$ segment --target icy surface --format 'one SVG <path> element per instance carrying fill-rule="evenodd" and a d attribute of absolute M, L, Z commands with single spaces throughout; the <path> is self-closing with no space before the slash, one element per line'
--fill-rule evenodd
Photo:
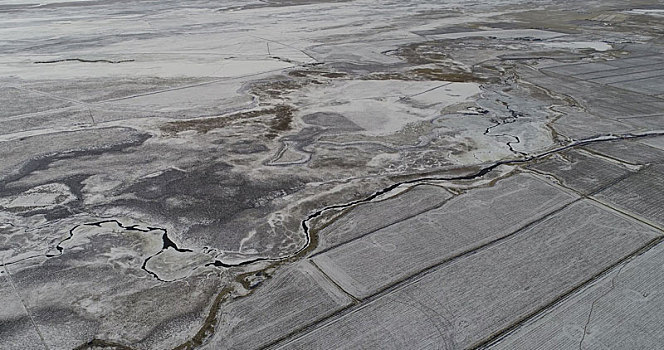
<path fill-rule="evenodd" d="M 612 309 L 597 301 L 598 321 L 591 313 L 584 329 L 579 329 L 579 315 L 550 310 L 588 303 L 627 260 L 658 245 L 662 232 L 664 96 L 661 2 L 646 0 L 636 6 L 619 1 L 423 0 L 251 0 L 247 1 L 7 0 L 0 7 L 0 349 L 167 349 L 293 347 L 425 348 L 442 344 L 451 349 L 471 346 L 538 342 L 538 329 L 572 329 L 580 348 L 598 343 L 615 323 L 608 319 L 641 310 L 628 302 Z M 637 343 L 647 347 L 660 339 L 648 332 Z M 658 312 L 658 302 L 642 301 Z M 535 325 L 514 333 L 521 324 Z M 650 317 L 659 328 L 662 318 Z M 659 294 L 659 284 L 647 291 Z"/>

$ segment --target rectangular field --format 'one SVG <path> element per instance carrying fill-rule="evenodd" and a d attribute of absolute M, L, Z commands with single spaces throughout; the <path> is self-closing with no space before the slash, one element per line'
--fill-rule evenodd
<path fill-rule="evenodd" d="M 619 208 L 643 217 L 661 226 L 664 226 L 664 191 L 664 164 L 658 164 L 647 167 L 598 193 L 595 197 Z"/>
<path fill-rule="evenodd" d="M 444 265 L 410 283 L 369 302 L 363 306 L 316 329 L 298 339 L 284 345 L 283 349 L 344 349 L 359 348 L 400 349 L 460 349 L 476 346 L 548 305 L 657 238 L 658 232 L 623 215 L 584 199 L 507 239 L 487 248 Z"/>
<path fill-rule="evenodd" d="M 256 349 L 289 334 L 299 328 L 316 321 L 350 304 L 351 299 L 331 283 L 313 266 L 309 262 L 304 261 L 284 271 L 280 271 L 278 275 L 267 281 L 254 293 L 221 307 L 220 320 L 214 342 L 210 345 L 212 349 Z"/>
<path fill-rule="evenodd" d="M 572 150 L 534 164 L 528 167 L 539 172 L 553 175 L 565 185 L 584 194 L 589 194 L 594 192 L 610 183 L 619 179 L 633 172 L 625 167 L 607 160 L 596 157 L 589 154 Z"/>
<path fill-rule="evenodd" d="M 452 197 L 451 193 L 441 187 L 430 185 L 421 185 L 410 189 L 396 196 L 380 201 L 364 203 L 351 208 L 341 217 L 323 229 L 318 233 L 319 239 L 317 250 L 320 251 L 338 245 L 376 230 L 385 227 L 441 205 Z"/>
<path fill-rule="evenodd" d="M 620 268 L 615 269 L 587 289 L 558 305 L 549 313 L 528 323 L 502 340 L 493 345 L 490 349 L 520 350 L 533 349 L 548 350 L 578 348 L 586 349 L 603 348 L 620 349 L 657 349 L 664 343 L 664 315 L 661 311 L 664 307 L 664 276 L 658 272 L 664 264 L 664 243 L 659 245 Z"/>
<path fill-rule="evenodd" d="M 345 290 L 357 298 L 364 298 L 396 282 L 454 256 L 515 232 L 526 224 L 544 216 L 574 200 L 575 196 L 530 175 L 523 174 L 498 182 L 494 187 L 475 190 L 466 195 L 456 197 L 440 207 L 394 225 L 385 228 L 316 256 L 312 259 L 321 269 Z"/>

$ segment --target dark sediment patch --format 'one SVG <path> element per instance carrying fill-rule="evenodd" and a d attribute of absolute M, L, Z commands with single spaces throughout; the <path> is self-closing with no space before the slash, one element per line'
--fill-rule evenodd
<path fill-rule="evenodd" d="M 416 81 L 439 81 L 462 82 L 485 82 L 488 80 L 471 71 L 458 70 L 440 67 L 432 68 L 416 68 L 402 72 L 387 72 L 373 73 L 362 77 L 362 79 L 369 80 L 393 80 Z"/>
<path fill-rule="evenodd" d="M 276 134 L 277 132 L 289 130 L 294 108 L 287 105 L 278 105 L 270 108 L 241 112 L 231 114 L 224 116 L 208 118 L 170 122 L 160 127 L 161 131 L 169 135 L 173 135 L 183 131 L 192 130 L 201 133 L 206 133 L 214 129 L 223 128 L 235 122 L 243 120 L 253 119 L 269 115 L 274 116 L 269 125 L 271 131 L 269 135 Z"/>
<path fill-rule="evenodd" d="M 281 98 L 292 92 L 300 89 L 312 81 L 297 80 L 286 78 L 275 79 L 255 82 L 251 84 L 248 90 L 252 94 L 262 99 L 277 98 Z"/>
<path fill-rule="evenodd" d="M 274 108 L 274 117 L 269 123 L 269 132 L 265 135 L 269 138 L 275 138 L 281 132 L 287 131 L 291 129 L 291 125 L 293 118 L 293 112 L 294 110 L 291 106 L 281 105 Z"/>
<path fill-rule="evenodd" d="M 93 59 L 71 58 L 66 59 L 62 59 L 42 61 L 35 61 L 34 64 L 50 64 L 66 62 L 92 63 L 105 63 L 116 64 L 121 63 L 134 62 L 134 59 L 117 60 L 99 59 Z"/>
<path fill-rule="evenodd" d="M 341 114 L 328 112 L 318 112 L 309 114 L 302 117 L 302 121 L 308 124 L 336 130 L 352 131 L 356 131 L 363 130 L 359 126 Z"/>
<path fill-rule="evenodd" d="M 342 72 L 333 72 L 318 70 L 293 70 L 288 73 L 289 76 L 302 78 L 307 77 L 315 77 L 319 78 L 322 77 L 332 79 L 346 78 L 348 75 Z"/>
<path fill-rule="evenodd" d="M 233 171 L 232 166 L 224 163 L 207 164 L 192 168 L 187 171 L 169 170 L 157 176 L 146 178 L 119 190 L 116 194 L 125 197 L 129 196 L 134 198 L 126 198 L 107 204 L 108 208 L 123 207 L 148 213 L 176 225 L 186 224 L 189 228 L 181 235 L 191 242 L 226 250 L 237 250 L 241 241 L 249 231 L 258 227 L 256 220 L 264 220 L 265 216 L 275 209 L 272 201 L 300 190 L 304 185 L 304 181 L 297 177 L 276 177 L 264 179 L 253 179 L 243 174 Z M 262 243 L 268 244 L 269 237 Z"/>
<path fill-rule="evenodd" d="M 266 152 L 270 149 L 264 144 L 253 140 L 242 140 L 229 145 L 229 152 L 237 154 L 250 154 Z"/>
<path fill-rule="evenodd" d="M 50 164 L 56 161 L 88 156 L 94 156 L 109 153 L 121 152 L 130 147 L 143 144 L 152 135 L 139 133 L 135 129 L 123 128 L 100 129 L 66 132 L 53 135 L 45 135 L 33 136 L 11 142 L 15 143 L 15 147 L 23 152 L 29 152 L 17 171 L 0 179 L 0 195 L 4 191 L 7 184 L 20 179 L 36 171 L 47 169 Z M 76 135 L 88 136 L 88 133 L 95 133 L 100 137 L 104 137 L 104 131 L 117 131 L 113 129 L 119 129 L 130 136 L 120 140 L 109 140 L 104 143 L 96 144 L 87 139 L 88 144 L 78 140 L 72 141 Z M 9 152 L 8 157 L 17 150 L 9 148 L 0 153 Z M 58 140 L 58 136 L 69 137 L 63 141 Z M 44 144 L 43 137 L 48 137 L 50 142 Z M 58 145 L 50 150 L 48 145 Z"/>

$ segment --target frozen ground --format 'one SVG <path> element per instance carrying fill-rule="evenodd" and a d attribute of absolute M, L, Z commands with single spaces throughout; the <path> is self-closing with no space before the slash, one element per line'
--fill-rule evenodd
<path fill-rule="evenodd" d="M 662 347 L 664 274 L 661 268 L 664 227 L 664 8 L 659 1 L 391 1 L 257 0 L 131 1 L 127 0 L 27 1 L 13 0 L 0 3 L 0 349 L 356 349 L 451 349 L 474 348 L 535 349 L 638 349 Z"/>

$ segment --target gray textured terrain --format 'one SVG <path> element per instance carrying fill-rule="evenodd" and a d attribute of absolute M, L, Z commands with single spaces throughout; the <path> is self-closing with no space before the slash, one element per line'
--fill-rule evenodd
<path fill-rule="evenodd" d="M 664 4 L 653 0 L 624 1 L 320 0 L 131 1 L 127 0 L 8 0 L 0 2 L 0 349 L 105 349 L 128 350 L 167 349 L 664 349 L 664 270 Z"/>

